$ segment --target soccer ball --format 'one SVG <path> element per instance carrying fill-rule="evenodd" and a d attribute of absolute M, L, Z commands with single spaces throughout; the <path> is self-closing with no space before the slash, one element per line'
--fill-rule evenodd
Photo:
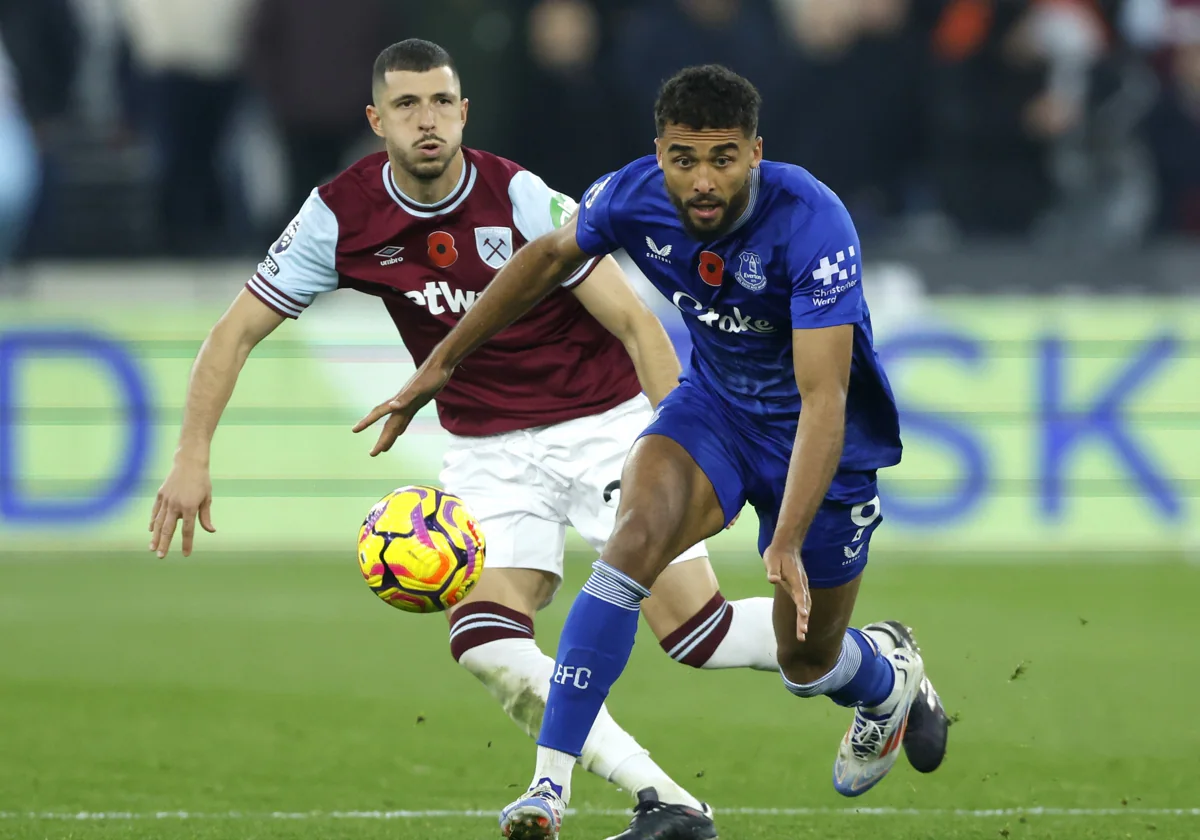
<path fill-rule="evenodd" d="M 485 554 L 485 541 L 479 524 L 460 498 L 437 488 L 422 486 L 405 486 L 390 493 L 372 507 L 359 530 L 358 553 L 361 572 L 369 587 L 385 602 L 406 612 L 425 613 L 442 611 L 460 602 L 476 584 L 483 569 Z"/>

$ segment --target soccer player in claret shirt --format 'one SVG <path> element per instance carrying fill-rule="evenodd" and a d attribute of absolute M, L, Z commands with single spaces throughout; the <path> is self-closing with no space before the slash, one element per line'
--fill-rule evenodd
<path fill-rule="evenodd" d="M 638 298 L 610 257 L 582 260 L 536 307 L 478 351 L 437 399 L 439 421 L 452 436 L 441 477 L 444 487 L 464 498 L 484 528 L 488 543 L 487 566 L 477 587 L 451 613 L 450 644 L 454 659 L 482 681 L 520 727 L 535 735 L 555 664 L 534 644 L 533 619 L 561 584 L 565 527 L 571 524 L 599 551 L 615 526 L 616 502 L 612 489 L 630 447 L 652 416 L 652 409 L 677 383 L 680 366 L 662 326 Z M 369 122 L 388 150 L 365 158 L 312 194 L 204 343 L 192 372 L 178 451 L 153 508 L 151 549 L 164 556 L 181 519 L 183 552 L 190 555 L 195 519 L 212 532 L 209 456 L 213 434 L 250 351 L 286 319 L 298 317 L 319 294 L 346 287 L 381 298 L 414 359 L 421 364 L 523 244 L 566 223 L 576 204 L 513 162 L 460 145 L 468 108 L 449 54 L 429 41 L 409 40 L 386 49 L 376 61 Z M 770 598 L 726 602 L 720 595 L 702 540 L 679 549 L 644 609 L 648 622 L 672 658 L 694 667 L 776 669 Z M 673 802 L 704 808 L 660 769 L 637 742 L 600 707 L 580 755 L 583 767 L 635 794 L 652 788 Z"/>
<path fill-rule="evenodd" d="M 519 840 L 554 837 L 570 793 L 571 772 L 598 710 L 624 668 L 634 641 L 639 606 L 653 602 L 652 589 L 677 552 L 725 528 L 748 501 L 760 520 L 759 547 L 774 594 L 774 622 L 784 686 L 799 698 L 823 695 L 855 711 L 833 765 L 833 784 L 842 795 L 859 796 L 880 781 L 894 764 L 902 742 L 914 768 L 931 772 L 944 757 L 948 722 L 908 628 L 896 621 L 849 627 L 872 536 L 881 520 L 876 473 L 902 457 L 898 418 L 892 391 L 872 345 L 871 321 L 862 286 L 861 247 L 850 217 L 836 194 L 798 166 L 765 161 L 757 129 L 760 96 L 751 83 L 719 65 L 688 68 L 664 84 L 656 106 L 656 152 L 596 181 L 569 223 L 529 244 L 498 274 L 479 303 L 435 349 L 397 396 L 363 419 L 366 424 L 389 414 L 378 445 L 387 448 L 420 405 L 454 383 L 460 363 L 469 370 L 475 348 L 519 317 L 591 259 L 624 248 L 659 291 L 683 313 L 694 346 L 682 383 L 664 398 L 625 462 L 617 525 L 567 619 L 539 741 L 537 764 L 530 790 L 501 813 L 503 833 Z M 646 797 L 624 837 L 715 837 L 707 816 Z"/>

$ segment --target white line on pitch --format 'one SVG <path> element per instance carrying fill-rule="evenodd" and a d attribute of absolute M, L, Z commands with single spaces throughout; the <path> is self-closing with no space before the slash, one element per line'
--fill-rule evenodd
<path fill-rule="evenodd" d="M 165 811 L 141 812 L 116 811 L 90 812 L 0 812 L 0 820 L 76 820 L 80 821 L 181 820 L 389 820 L 495 818 L 498 812 L 494 810 L 403 810 L 369 811 L 349 810 L 345 811 L 267 812 L 211 812 Z M 879 807 L 875 808 L 719 808 L 716 815 L 773 816 L 793 817 L 830 815 L 841 816 L 874 816 L 959 817 L 978 818 L 1018 816 L 1093 817 L 1128 815 L 1147 816 L 1179 816 L 1200 817 L 1200 808 L 1071 808 L 1035 807 L 984 809 L 928 809 Z M 569 814 L 591 816 L 625 816 L 629 810 L 602 809 L 569 810 Z"/>

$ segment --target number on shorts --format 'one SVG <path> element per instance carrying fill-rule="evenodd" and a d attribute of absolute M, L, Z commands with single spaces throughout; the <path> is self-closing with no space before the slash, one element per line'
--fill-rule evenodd
<path fill-rule="evenodd" d="M 861 539 L 865 531 L 880 517 L 880 500 L 877 495 L 871 501 L 853 506 L 851 513 L 851 518 L 854 525 L 859 528 L 851 542 L 856 542 Z"/>

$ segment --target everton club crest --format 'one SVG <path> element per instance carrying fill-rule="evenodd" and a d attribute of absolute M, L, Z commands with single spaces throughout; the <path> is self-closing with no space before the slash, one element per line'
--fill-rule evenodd
<path fill-rule="evenodd" d="M 739 256 L 739 263 L 734 273 L 738 283 L 748 290 L 758 292 L 765 288 L 767 280 L 764 271 L 761 257 L 756 253 L 744 250 Z"/>

